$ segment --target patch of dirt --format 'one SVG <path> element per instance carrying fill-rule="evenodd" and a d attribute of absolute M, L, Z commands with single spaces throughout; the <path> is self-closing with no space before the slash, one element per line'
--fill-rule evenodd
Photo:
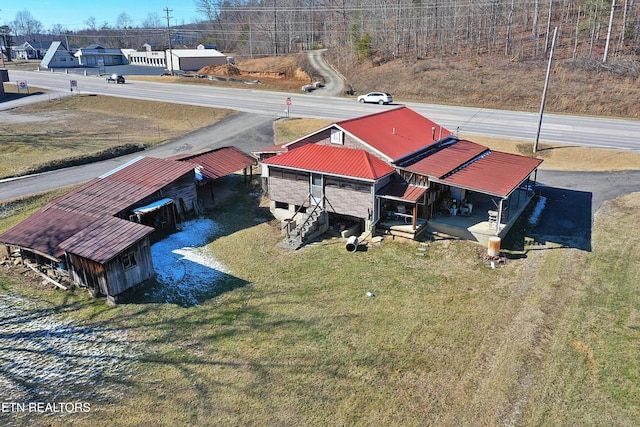
<path fill-rule="evenodd" d="M 235 65 L 230 64 L 210 66 L 203 67 L 196 73 L 200 75 L 220 77 L 229 77 L 253 81 L 258 80 L 261 84 L 271 88 L 282 90 L 298 89 L 303 85 L 308 84 L 312 81 L 312 77 L 305 71 L 302 68 L 295 56 L 286 56 L 288 57 L 268 58 L 251 58 L 237 61 Z"/>

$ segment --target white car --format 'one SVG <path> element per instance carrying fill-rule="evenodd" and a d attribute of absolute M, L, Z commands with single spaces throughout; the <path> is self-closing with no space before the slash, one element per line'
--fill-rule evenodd
<path fill-rule="evenodd" d="M 364 95 L 358 96 L 357 100 L 361 103 L 377 103 L 381 105 L 385 104 L 389 104 L 393 102 L 392 94 L 381 92 L 371 92 Z"/>

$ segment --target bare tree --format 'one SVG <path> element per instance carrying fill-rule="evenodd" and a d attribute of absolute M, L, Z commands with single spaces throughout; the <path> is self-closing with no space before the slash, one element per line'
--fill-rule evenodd
<path fill-rule="evenodd" d="M 12 28 L 14 33 L 25 38 L 25 40 L 33 40 L 36 36 L 42 32 L 42 23 L 34 18 L 28 10 L 24 10 L 17 12 L 15 19 L 10 25 Z"/>

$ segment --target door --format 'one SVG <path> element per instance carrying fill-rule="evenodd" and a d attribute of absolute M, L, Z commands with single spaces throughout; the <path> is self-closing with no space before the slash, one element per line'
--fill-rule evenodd
<path fill-rule="evenodd" d="M 321 203 L 323 196 L 323 175 L 319 174 L 312 173 L 310 180 L 310 195 L 311 193 L 310 202 L 313 205 L 318 205 Z"/>

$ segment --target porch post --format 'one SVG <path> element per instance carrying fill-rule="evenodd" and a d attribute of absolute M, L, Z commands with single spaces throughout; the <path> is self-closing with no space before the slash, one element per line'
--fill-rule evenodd
<path fill-rule="evenodd" d="M 412 215 L 412 229 L 414 232 L 417 228 L 417 203 L 415 203 L 413 204 Z"/>
<path fill-rule="evenodd" d="M 495 235 L 498 236 L 500 231 L 500 226 L 502 219 L 502 215 L 503 203 L 504 199 L 500 199 L 499 205 L 498 208 L 498 213 L 496 227 L 496 231 Z"/>

